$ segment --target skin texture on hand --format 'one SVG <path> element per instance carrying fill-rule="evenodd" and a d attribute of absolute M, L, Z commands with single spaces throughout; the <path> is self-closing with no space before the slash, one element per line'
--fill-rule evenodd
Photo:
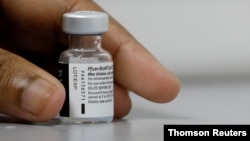
<path fill-rule="evenodd" d="M 68 47 L 67 36 L 62 31 L 61 27 L 62 15 L 66 12 L 80 10 L 86 10 L 105 11 L 94 2 L 90 0 L 23 0 L 19 1 L 13 0 L 1 0 L 0 3 L 0 62 L 0 112 L 14 117 L 31 121 L 46 121 L 52 119 L 61 109 L 65 96 L 65 91 L 61 83 L 56 79 L 57 65 L 59 54 Z M 179 80 L 165 68 L 135 39 L 116 21 L 110 16 L 109 31 L 103 35 L 103 39 L 102 43 L 104 48 L 112 54 L 114 62 L 114 72 L 115 84 L 114 88 L 115 110 L 115 117 L 120 118 L 128 114 L 131 108 L 131 101 L 128 94 L 128 90 L 133 92 L 151 101 L 161 103 L 168 102 L 174 99 L 178 94 L 180 87 Z"/>

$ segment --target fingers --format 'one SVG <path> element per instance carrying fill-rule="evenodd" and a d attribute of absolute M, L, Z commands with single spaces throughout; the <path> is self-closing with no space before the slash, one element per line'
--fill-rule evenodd
<path fill-rule="evenodd" d="M 175 98 L 180 88 L 180 83 L 178 79 L 163 66 L 139 43 L 117 22 L 111 17 L 110 22 L 109 31 L 103 35 L 103 45 L 108 51 L 112 53 L 115 63 L 115 79 L 118 84 L 134 92 L 143 97 L 156 102 L 167 102 Z M 88 0 L 55 1 L 38 1 L 34 4 L 39 4 L 35 12 L 26 12 L 33 5 L 31 0 L 19 2 L 10 2 L 5 0 L 1 1 L 5 6 L 4 10 L 8 17 L 10 17 L 10 21 L 13 21 L 12 24 L 17 23 L 16 28 L 11 35 L 15 37 L 19 36 L 18 40 L 13 43 L 18 43 L 32 50 L 39 52 L 44 52 L 48 54 L 48 52 L 53 52 L 53 46 L 56 34 L 58 40 L 65 45 L 67 44 L 67 38 L 61 31 L 61 18 L 64 12 L 79 10 L 92 10 L 103 11 L 94 1 Z M 33 34 L 23 36 L 19 34 L 25 32 Z M 36 32 L 30 29 L 41 29 Z M 39 47 L 34 48 L 35 44 Z M 21 14 L 26 16 L 18 16 Z M 48 15 L 48 11 L 50 11 L 49 16 Z"/>
<path fill-rule="evenodd" d="M 131 109 L 131 100 L 126 89 L 119 85 L 115 83 L 114 88 L 114 114 L 115 118 L 121 118 L 127 115 Z"/>
<path fill-rule="evenodd" d="M 110 29 L 103 37 L 103 45 L 108 51 L 112 53 L 115 65 L 115 90 L 115 116 L 119 118 L 126 115 L 129 111 L 131 107 L 131 102 L 127 93 L 126 88 L 152 101 L 159 102 L 167 102 L 175 98 L 180 88 L 179 80 L 167 70 L 138 42 L 118 23 L 111 17 L 110 20 Z M 58 112 L 62 106 L 65 95 L 63 87 L 58 80 L 39 68 L 19 57 L 4 50 L 0 49 L 0 112 L 20 118 L 32 121 L 45 121 L 54 117 Z M 93 10 L 104 11 L 96 4 L 90 0 L 54 1 L 37 1 L 37 3 L 28 0 L 17 3 L 15 2 L 10 3 L 6 0 L 1 2 L 3 6 L 4 12 L 9 19 L 6 19 L 13 24 L 8 24 L 8 28 L 5 41 L 12 41 L 11 46 L 16 49 L 16 44 L 21 48 L 48 55 L 55 53 L 54 46 L 57 38 L 61 43 L 66 44 L 67 40 L 66 36 L 61 31 L 61 22 L 60 18 L 64 12 L 68 11 L 83 10 Z M 33 12 L 26 11 L 32 7 L 36 4 L 37 9 Z M 14 43 L 11 39 L 15 39 Z"/>
<path fill-rule="evenodd" d="M 0 112 L 14 117 L 23 119 L 31 121 L 46 121 L 54 117 L 60 110 L 64 100 L 65 94 L 64 88 L 58 80 L 49 74 L 23 59 L 0 48 Z"/>
<path fill-rule="evenodd" d="M 23 59 L 0 48 L 0 113 L 2 113 L 18 118 L 31 121 L 46 121 L 52 119 L 60 110 L 64 100 L 65 94 L 63 86 L 52 76 Z M 115 118 L 121 118 L 128 114 L 131 108 L 131 101 L 127 93 L 126 89 L 116 83 L 114 86 L 115 96 L 114 94 L 115 112 Z"/>
<path fill-rule="evenodd" d="M 170 101 L 176 97 L 179 91 L 180 87 L 180 83 L 176 76 L 166 69 L 139 43 L 135 39 L 117 22 L 111 17 L 110 22 L 109 31 L 103 35 L 103 46 L 112 53 L 115 64 L 115 69 L 114 73 L 116 82 L 122 86 L 128 89 L 149 100 L 156 102 L 166 102 Z M 79 1 L 76 5 L 71 5 L 71 11 L 84 9 L 88 7 L 93 10 L 103 11 L 98 5 L 93 2 L 91 3 L 83 3 L 83 1 Z"/>
<path fill-rule="evenodd" d="M 121 85 L 133 91 L 139 95 L 149 100 L 162 103 L 164 102 L 168 102 L 174 99 L 177 95 L 179 91 L 180 87 L 180 83 L 178 79 L 170 72 L 165 68 L 150 54 L 138 43 L 134 40 L 129 40 L 129 41 L 121 45 L 116 53 L 115 59 L 115 77 L 117 82 Z"/>

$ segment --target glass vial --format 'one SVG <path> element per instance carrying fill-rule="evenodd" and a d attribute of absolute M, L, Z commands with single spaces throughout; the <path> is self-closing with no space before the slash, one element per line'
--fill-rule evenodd
<path fill-rule="evenodd" d="M 78 123 L 112 122 L 114 112 L 113 91 L 113 63 L 111 55 L 101 47 L 101 35 L 108 30 L 108 16 L 106 13 L 94 11 L 76 11 L 63 14 L 63 31 L 69 35 L 69 48 L 65 51 L 61 53 L 59 60 L 59 78 L 66 90 L 66 98 L 62 109 L 60 112 L 60 117 L 63 122 Z"/>

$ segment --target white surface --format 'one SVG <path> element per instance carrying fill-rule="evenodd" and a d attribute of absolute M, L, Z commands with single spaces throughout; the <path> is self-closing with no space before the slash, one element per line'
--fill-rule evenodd
<path fill-rule="evenodd" d="M 250 57 L 250 7 L 250 0 L 125 0 L 96 0 L 119 21 L 167 67 L 179 76 L 182 82 L 182 88 L 180 94 L 173 102 L 165 104 L 158 104 L 152 103 L 132 94 L 133 102 L 133 108 L 130 114 L 122 120 L 116 121 L 106 124 L 92 124 L 66 125 L 53 121 L 49 123 L 39 125 L 0 123 L 0 141 L 43 141 L 47 140 L 60 141 L 95 140 L 118 141 L 163 141 L 163 124 L 250 124 L 250 114 L 249 110 L 250 104 L 250 67 L 249 63 Z"/>

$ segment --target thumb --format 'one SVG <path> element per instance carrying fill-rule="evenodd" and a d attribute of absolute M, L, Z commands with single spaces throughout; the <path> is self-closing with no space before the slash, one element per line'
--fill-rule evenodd
<path fill-rule="evenodd" d="M 7 51 L 0 48 L 0 113 L 26 120 L 38 122 L 41 121 L 46 121 L 55 117 L 61 108 L 63 104 L 65 96 L 65 91 L 63 87 L 59 81 L 51 75 L 31 63 L 20 57 Z"/>

